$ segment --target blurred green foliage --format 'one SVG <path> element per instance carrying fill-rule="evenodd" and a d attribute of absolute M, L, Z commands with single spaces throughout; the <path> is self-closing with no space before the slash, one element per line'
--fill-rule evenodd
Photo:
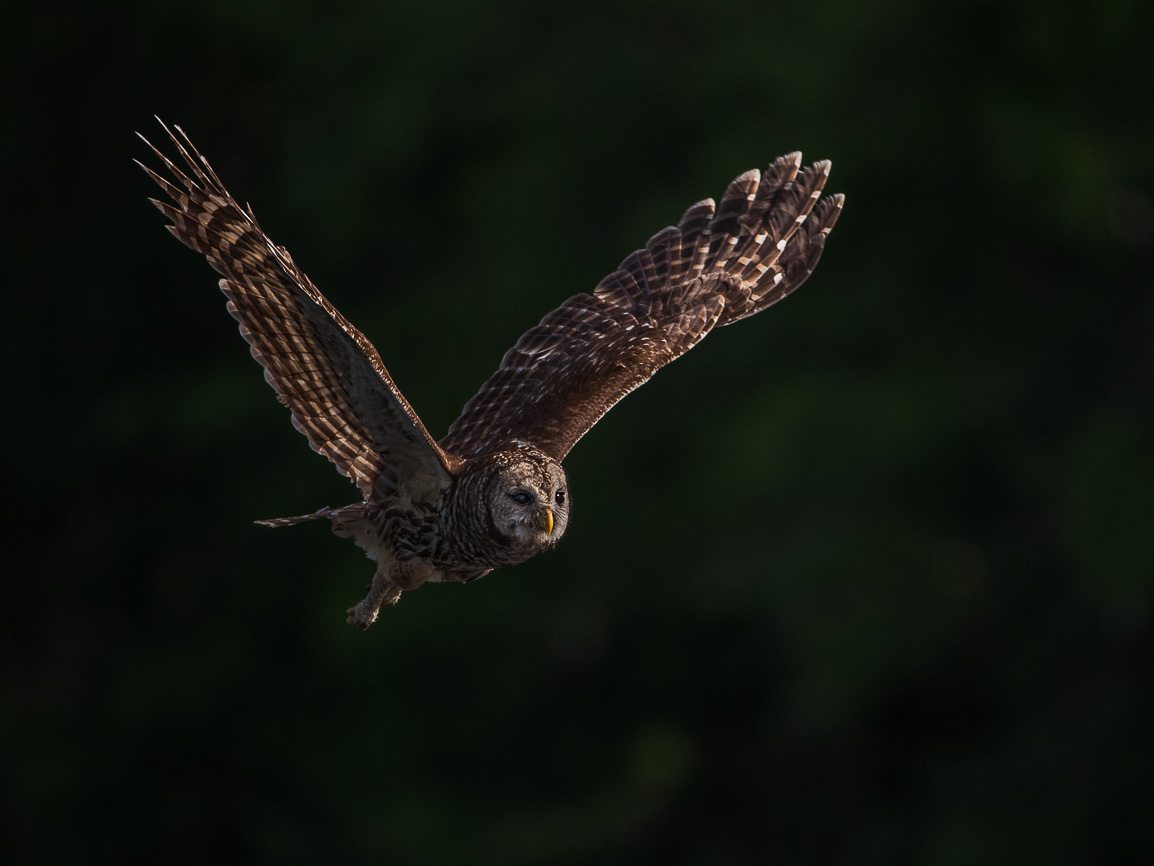
<path fill-rule="evenodd" d="M 6 294 L 4 462 L 8 564 L 0 593 L 0 830 L 6 862 L 489 863 L 1140 863 L 1154 854 L 1153 766 L 1154 438 L 1154 68 L 1149 61 L 1154 6 L 1134 0 L 1075 6 L 1037 2 L 584 3 L 214 3 L 81 4 L 11 13 L 2 44 Z M 271 533 L 249 521 L 351 502 L 357 492 L 310 452 L 248 358 L 205 263 L 170 239 L 131 158 L 149 156 L 132 131 L 160 137 L 152 113 L 183 125 L 233 191 L 374 343 L 436 436 L 522 331 L 739 172 L 793 149 L 835 161 L 830 188 L 847 194 L 846 211 L 810 284 L 773 311 L 718 333 L 618 406 L 568 459 L 576 515 L 564 543 L 549 555 L 467 586 L 425 587 L 361 636 L 342 622 L 371 575 L 371 564 L 320 525 Z"/>

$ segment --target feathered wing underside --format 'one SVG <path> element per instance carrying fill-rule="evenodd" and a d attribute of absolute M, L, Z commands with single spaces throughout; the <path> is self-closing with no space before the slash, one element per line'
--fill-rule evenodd
<path fill-rule="evenodd" d="M 463 458 L 489 452 L 516 440 L 531 444 L 558 460 L 623 396 L 646 381 L 662 366 L 688 351 L 714 327 L 726 325 L 764 309 L 794 291 L 811 273 L 842 208 L 843 196 L 820 197 L 831 166 L 826 160 L 801 169 L 799 152 L 778 158 L 764 174 L 752 169 L 731 182 L 718 206 L 711 198 L 693 205 L 676 226 L 663 229 L 588 294 L 575 295 L 520 338 L 495 373 L 469 402 L 440 445 Z"/>
<path fill-rule="evenodd" d="M 178 137 L 164 127 L 189 170 L 183 170 L 145 139 L 167 168 L 170 179 L 140 164 L 174 203 L 152 201 L 172 222 L 168 230 L 186 245 L 203 254 L 222 277 L 220 286 L 255 359 L 265 368 L 265 378 L 292 413 L 293 425 L 307 437 L 312 448 L 330 459 L 368 497 L 381 502 L 400 493 L 415 495 L 447 485 L 460 462 L 437 445 L 395 385 L 372 344 L 317 290 L 284 249 L 274 244 L 261 230 L 252 213 L 232 198 L 211 168 L 178 126 Z"/>

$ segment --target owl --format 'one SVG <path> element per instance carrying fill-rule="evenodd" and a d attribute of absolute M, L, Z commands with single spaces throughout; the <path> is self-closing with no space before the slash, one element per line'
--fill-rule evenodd
<path fill-rule="evenodd" d="M 619 400 L 716 329 L 760 312 L 798 288 L 813 270 L 843 206 L 843 195 L 822 196 L 831 163 L 822 160 L 802 169 L 800 152 L 779 157 L 764 173 L 750 169 L 730 182 L 719 204 L 708 198 L 691 206 L 676 225 L 661 230 L 588 293 L 573 295 L 517 341 L 440 441 L 434 439 L 394 383 L 374 345 L 323 296 L 287 252 L 263 233 L 251 209 L 233 198 L 181 128 L 163 127 L 180 158 L 175 162 L 141 136 L 163 165 L 160 172 L 139 163 L 170 201 L 151 200 L 172 223 L 166 227 L 179 241 L 204 255 L 219 274 L 228 309 L 281 402 L 291 410 L 294 427 L 361 490 L 361 502 L 261 523 L 275 528 L 325 518 L 338 536 L 351 538 L 377 566 L 366 597 L 347 611 L 347 622 L 364 631 L 375 621 L 380 610 L 426 582 L 469 582 L 499 567 L 520 563 L 556 545 L 569 527 L 572 499 L 562 461 L 576 442 Z"/>

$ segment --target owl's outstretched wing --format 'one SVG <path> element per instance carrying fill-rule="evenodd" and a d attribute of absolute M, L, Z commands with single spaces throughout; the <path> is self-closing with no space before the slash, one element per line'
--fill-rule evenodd
<path fill-rule="evenodd" d="M 809 276 L 842 209 L 842 195 L 820 198 L 831 166 L 826 160 L 800 170 L 800 152 L 778 158 L 764 174 L 752 169 L 731 182 L 718 207 L 711 198 L 691 206 L 677 226 L 662 230 L 589 293 L 573 296 L 520 338 L 503 359 L 500 367 L 468 403 L 440 445 L 463 458 L 489 452 L 515 441 L 531 444 L 558 461 L 625 394 L 647 381 L 659 368 L 686 352 L 713 329 L 761 311 L 791 293 Z"/>
<path fill-rule="evenodd" d="M 187 246 L 205 255 L 214 269 L 224 277 L 219 284 L 228 301 L 227 307 L 281 402 L 290 408 L 294 426 L 307 437 L 312 448 L 327 457 L 370 498 L 383 502 L 401 490 L 414 494 L 446 486 L 461 462 L 439 448 L 392 380 L 375 348 L 317 289 L 293 262 L 287 250 L 274 244 L 260 228 L 250 208 L 242 207 L 228 192 L 210 166 L 179 127 L 174 127 L 180 138 L 164 127 L 188 168 L 187 173 L 144 139 L 165 165 L 170 179 L 140 164 L 174 203 L 152 201 L 172 222 L 168 230 Z"/>

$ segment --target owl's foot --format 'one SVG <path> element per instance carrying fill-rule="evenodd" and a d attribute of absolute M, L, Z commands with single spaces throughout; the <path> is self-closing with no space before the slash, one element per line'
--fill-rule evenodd
<path fill-rule="evenodd" d="M 386 580 L 379 580 L 375 578 L 367 596 L 353 607 L 347 610 L 347 622 L 362 631 L 367 630 L 377 618 L 380 609 L 385 606 L 395 604 L 398 600 L 403 590 Z"/>

